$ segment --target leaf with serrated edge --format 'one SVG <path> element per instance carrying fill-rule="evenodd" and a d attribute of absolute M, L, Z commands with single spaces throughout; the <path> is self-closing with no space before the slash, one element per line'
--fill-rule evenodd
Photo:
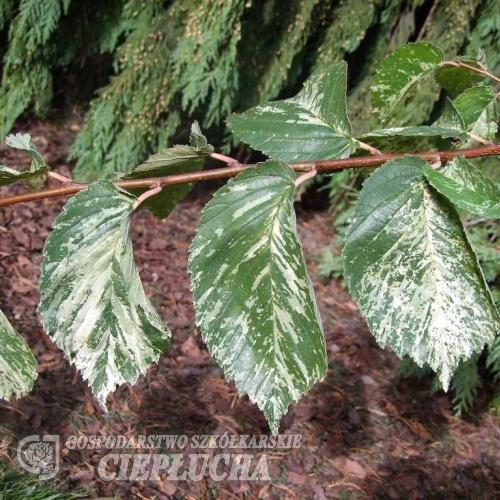
<path fill-rule="evenodd" d="M 43 158 L 37 150 L 35 146 L 31 141 L 31 135 L 28 133 L 18 133 L 16 134 L 11 134 L 6 137 L 5 142 L 9 146 L 13 148 L 23 150 L 27 152 L 31 157 L 33 161 L 31 171 L 37 171 L 40 167 L 45 166 L 45 162 Z"/>
<path fill-rule="evenodd" d="M 456 156 L 453 160 L 447 163 L 443 168 L 436 170 L 430 167 L 426 167 L 425 171 L 425 175 L 434 188 L 449 199 L 453 204 L 462 209 L 482 217 L 495 218 L 500 218 L 500 191 L 493 182 L 489 179 L 477 168 L 462 156 Z"/>
<path fill-rule="evenodd" d="M 116 386 L 126 382 L 134 383 L 162 353 L 169 343 L 170 333 L 145 295 L 134 260 L 128 229 L 136 198 L 117 188 L 110 181 L 97 181 L 70 199 L 54 224 L 54 229 L 46 242 L 40 282 L 41 299 L 39 310 L 45 330 L 81 372 L 84 379 L 88 380 L 92 391 L 104 408 L 107 396 Z"/>
<path fill-rule="evenodd" d="M 485 76 L 478 72 L 464 66 L 442 65 L 437 68 L 435 74 L 436 81 L 451 95 L 455 96 L 485 80 Z M 479 69 L 484 62 L 476 58 L 466 56 L 456 57 L 454 61 L 463 63 Z"/>
<path fill-rule="evenodd" d="M 26 171 L 21 172 L 16 170 L 9 167 L 0 165 L 0 186 L 9 185 L 16 182 L 26 180 L 31 180 L 39 177 L 40 175 L 48 172 L 49 168 L 45 166 L 41 166 L 36 172 Z"/>
<path fill-rule="evenodd" d="M 413 85 L 433 72 L 443 60 L 443 53 L 438 47 L 427 42 L 416 42 L 399 47 L 382 62 L 373 81 L 372 89 L 374 109 L 380 113 L 382 121 L 387 119 L 395 107 Z"/>
<path fill-rule="evenodd" d="M 446 391 L 452 375 L 460 360 L 468 359 L 474 352 L 480 352 L 486 343 L 491 342 L 499 329 L 499 318 L 475 255 L 469 244 L 459 218 L 451 205 L 426 183 L 423 172 L 428 166 L 421 158 L 408 156 L 389 162 L 375 171 L 365 183 L 348 229 L 343 256 L 346 276 L 350 290 L 377 341 L 382 347 L 389 346 L 401 357 L 408 354 L 421 366 L 426 362 L 438 375 Z"/>
<path fill-rule="evenodd" d="M 17 397 L 21 397 L 27 394 L 32 390 L 34 382 L 37 377 L 37 363 L 31 351 L 23 339 L 10 323 L 0 309 L 0 399 L 9 399 L 13 396 Z"/>
<path fill-rule="evenodd" d="M 206 138 L 203 134 L 197 121 L 194 121 L 191 127 L 190 138 L 190 145 L 199 153 L 206 154 L 208 155 L 214 152 L 214 148 L 208 142 Z"/>
<path fill-rule="evenodd" d="M 335 63 L 324 75 L 316 76 L 307 81 L 299 94 L 293 98 L 274 102 L 253 108 L 242 114 L 235 114 L 229 117 L 227 121 L 229 127 L 239 139 L 272 158 L 288 161 L 308 161 L 335 158 L 347 158 L 357 147 L 357 142 L 351 137 L 351 126 L 347 115 L 346 104 L 347 66 L 345 62 Z"/>
<path fill-rule="evenodd" d="M 202 133 L 197 122 L 194 122 L 191 128 L 190 141 L 191 145 L 178 145 L 159 152 L 148 158 L 145 163 L 136 167 L 130 172 L 121 176 L 122 179 L 136 179 L 160 177 L 183 173 L 202 171 L 204 164 L 204 158 L 213 152 L 213 148 Z M 170 186 L 165 186 L 160 193 L 147 199 L 142 205 L 151 210 L 154 215 L 159 218 L 166 218 L 179 202 L 190 192 L 194 185 L 193 182 Z M 133 189 L 131 193 L 138 196 L 148 189 Z"/>
<path fill-rule="evenodd" d="M 429 141 L 437 137 L 446 138 L 459 138 L 466 139 L 467 135 L 464 131 L 454 128 L 432 125 L 428 126 L 398 127 L 376 130 L 359 137 L 358 139 L 375 147 L 385 149 L 390 149 L 402 142 L 404 143 L 406 148 L 412 149 L 412 139 L 414 139 L 415 148 L 423 141 Z"/>
<path fill-rule="evenodd" d="M 223 369 L 228 380 L 234 380 L 240 394 L 246 394 L 262 409 L 274 434 L 278 431 L 279 422 L 292 401 L 296 401 L 326 374 L 327 365 L 325 343 L 320 320 L 298 237 L 293 206 L 295 191 L 295 173 L 287 164 L 272 160 L 244 171 L 216 193 L 214 197 L 205 207 L 190 249 L 189 268 L 198 326 L 211 354 Z"/>
<path fill-rule="evenodd" d="M 480 117 L 483 112 L 496 98 L 496 93 L 494 89 L 490 87 L 483 86 L 481 87 L 474 87 L 467 90 L 455 99 L 454 104 L 455 107 L 460 114 L 464 122 L 466 129 L 471 130 Z"/>
<path fill-rule="evenodd" d="M 494 140 L 498 129 L 498 108 L 496 94 L 495 90 L 490 87 L 483 86 L 469 89 L 455 99 L 454 104 L 464 121 L 466 129 L 471 135 L 472 138 L 464 144 L 464 147 L 469 147 L 473 145 L 475 137 L 479 137 L 485 140 Z"/>
<path fill-rule="evenodd" d="M 459 130 L 463 132 L 466 128 L 465 123 L 461 115 L 452 101 L 447 97 L 445 104 L 444 109 L 442 113 L 437 120 L 433 123 L 433 127 L 440 127 Z"/>

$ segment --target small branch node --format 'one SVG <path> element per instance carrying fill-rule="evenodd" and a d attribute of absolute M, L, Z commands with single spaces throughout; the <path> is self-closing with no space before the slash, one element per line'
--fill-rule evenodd
<path fill-rule="evenodd" d="M 439 154 L 436 159 L 436 160 L 431 163 L 431 168 L 435 170 L 439 169 L 441 167 L 442 163 Z"/>

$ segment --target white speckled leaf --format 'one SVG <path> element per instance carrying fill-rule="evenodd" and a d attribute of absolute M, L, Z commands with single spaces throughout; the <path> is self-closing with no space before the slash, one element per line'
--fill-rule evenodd
<path fill-rule="evenodd" d="M 43 158 L 37 150 L 35 145 L 31 142 L 31 135 L 28 133 L 19 133 L 15 134 L 11 134 L 6 137 L 5 142 L 8 146 L 25 151 L 30 155 L 33 161 L 32 166 L 32 171 L 36 170 L 39 166 L 40 167 L 46 164 Z"/>
<path fill-rule="evenodd" d="M 19 181 L 26 180 L 32 180 L 38 178 L 42 174 L 48 173 L 49 169 L 47 166 L 42 166 L 37 170 L 33 172 L 29 171 L 18 171 L 9 167 L 0 165 L 0 186 L 8 185 Z"/>
<path fill-rule="evenodd" d="M 427 42 L 417 42 L 401 46 L 384 59 L 377 72 L 372 85 L 373 103 L 375 110 L 380 113 L 382 120 L 386 120 L 400 100 L 413 85 L 433 72 L 443 60 L 443 53 L 438 47 Z"/>
<path fill-rule="evenodd" d="M 29 133 L 18 133 L 16 134 L 11 134 L 6 137 L 5 142 L 8 146 L 25 151 L 30 155 L 32 159 L 31 166 L 29 171 L 19 172 L 4 166 L 0 166 L 0 185 L 7 185 L 22 180 L 26 180 L 32 189 L 41 189 L 43 186 L 43 174 L 47 173 L 50 169 L 46 164 L 43 158 L 37 150 L 35 146 L 31 141 L 31 137 Z"/>
<path fill-rule="evenodd" d="M 46 242 L 40 282 L 41 299 L 39 310 L 45 330 L 81 372 L 84 379 L 88 380 L 94 394 L 105 409 L 106 396 L 124 382 L 134 383 L 160 355 L 168 345 L 170 333 L 145 295 L 133 257 L 132 246 L 128 233 L 128 227 L 136 198 L 117 188 L 109 181 L 99 181 L 90 185 L 88 189 L 77 194 L 68 201 L 63 212 L 55 221 L 53 231 Z"/>
<path fill-rule="evenodd" d="M 482 173 L 479 169 L 469 162 L 462 156 L 456 156 L 453 160 L 449 162 L 442 168 L 435 170 L 428 166 L 425 170 L 425 175 L 434 188 L 449 199 L 454 205 L 464 210 L 482 217 L 495 218 L 500 218 L 500 191 L 494 183 Z"/>
<path fill-rule="evenodd" d="M 462 117 L 466 129 L 471 130 L 476 126 L 484 111 L 491 103 L 496 101 L 496 91 L 491 87 L 483 86 L 469 88 L 456 98 L 453 104 Z"/>
<path fill-rule="evenodd" d="M 413 151 L 419 148 L 422 143 L 427 146 L 433 142 L 433 139 L 440 138 L 459 138 L 466 139 L 467 135 L 464 131 L 456 128 L 434 125 L 429 126 L 397 127 L 376 130 L 358 137 L 358 139 L 384 151 L 388 150 L 392 151 L 395 148 L 407 151 Z"/>
<path fill-rule="evenodd" d="M 484 75 L 470 68 L 461 66 L 455 66 L 446 64 L 437 68 L 434 76 L 436 80 L 447 92 L 453 96 L 459 95 L 467 89 L 476 85 L 485 80 Z M 478 58 L 467 56 L 454 57 L 454 61 L 463 63 L 474 68 L 480 69 L 486 62 L 483 57 Z"/>
<path fill-rule="evenodd" d="M 464 121 L 467 131 L 471 134 L 473 138 L 464 144 L 464 147 L 470 147 L 474 145 L 474 137 L 481 137 L 483 139 L 492 141 L 495 140 L 498 128 L 498 118 L 499 118 L 496 92 L 493 88 L 484 86 L 469 88 L 462 94 L 455 99 L 454 104 Z"/>
<path fill-rule="evenodd" d="M 190 250 L 189 271 L 191 275 L 197 321 L 210 352 L 223 369 L 228 380 L 234 380 L 240 393 L 245 394 L 262 409 L 274 434 L 278 431 L 279 422 L 292 401 L 296 401 L 326 374 L 327 365 L 325 343 L 320 320 L 298 237 L 293 206 L 295 191 L 295 173 L 287 164 L 272 160 L 245 171 L 219 190 L 205 208 L 197 228 L 197 233 Z"/>
<path fill-rule="evenodd" d="M 351 136 L 351 127 L 347 114 L 346 106 L 347 66 L 345 62 L 333 64 L 327 73 L 309 79 L 298 95 L 293 98 L 255 107 L 242 114 L 231 115 L 227 121 L 229 127 L 238 138 L 255 149 L 263 152 L 272 158 L 288 161 L 306 161 L 348 157 L 356 148 L 358 143 Z"/>
<path fill-rule="evenodd" d="M 23 339 L 10 323 L 0 309 L 0 399 L 9 399 L 13 396 L 17 397 L 21 397 L 29 393 L 33 387 L 34 381 L 37 377 L 37 363 L 31 351 Z"/>
<path fill-rule="evenodd" d="M 468 359 L 474 352 L 480 352 L 486 343 L 491 342 L 499 329 L 499 318 L 476 258 L 469 244 L 460 221 L 452 206 L 426 183 L 423 172 L 428 165 L 421 158 L 408 156 L 390 162 L 375 171 L 365 183 L 348 229 L 344 253 L 345 272 L 350 291 L 374 336 L 382 347 L 389 346 L 401 357 L 408 354 L 421 366 L 426 362 L 438 373 L 444 389 L 448 387 L 452 375 L 460 360 Z"/>

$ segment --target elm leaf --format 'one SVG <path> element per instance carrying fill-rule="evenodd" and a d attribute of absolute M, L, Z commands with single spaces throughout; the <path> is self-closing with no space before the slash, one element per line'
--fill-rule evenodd
<path fill-rule="evenodd" d="M 443 59 L 443 53 L 439 48 L 429 42 L 417 42 L 407 44 L 399 47 L 383 60 L 374 79 L 372 87 L 372 99 L 375 110 L 380 114 L 382 121 L 386 121 L 393 110 L 412 86 L 435 71 Z"/>
<path fill-rule="evenodd" d="M 407 156 L 387 163 L 375 171 L 365 182 L 348 229 L 343 256 L 346 275 L 350 291 L 376 340 L 382 347 L 390 346 L 399 357 L 409 355 L 421 368 L 426 362 L 438 375 L 443 387 L 447 389 L 454 371 L 461 360 L 469 359 L 474 353 L 481 352 L 485 344 L 491 342 L 500 329 L 500 320 L 476 257 L 468 241 L 460 220 L 453 207 L 427 184 L 424 174 L 428 164 L 422 158 Z"/>
<path fill-rule="evenodd" d="M 128 229 L 136 198 L 117 188 L 110 181 L 98 181 L 72 197 L 54 223 L 54 230 L 46 241 L 40 282 L 41 300 L 39 308 L 44 329 L 88 381 L 92 391 L 104 408 L 107 396 L 119 385 L 126 382 L 133 383 L 157 360 L 169 342 L 170 332 L 145 295 L 134 259 Z"/>
<path fill-rule="evenodd" d="M 243 172 L 218 191 L 204 209 L 190 251 L 189 265 L 197 322 L 210 353 L 222 368 L 228 380 L 234 380 L 240 394 L 245 394 L 263 410 L 273 433 L 277 433 L 280 420 L 292 401 L 296 401 L 326 375 L 327 365 L 325 342 L 320 319 L 297 233 L 293 206 L 295 194 L 295 172 L 287 165 L 279 161 L 271 160 Z"/>
<path fill-rule="evenodd" d="M 347 78 L 347 66 L 345 62 L 334 63 L 325 74 L 316 76 L 307 81 L 298 95 L 292 98 L 255 107 L 242 114 L 232 114 L 226 122 L 235 136 L 255 149 L 263 152 L 270 157 L 284 161 L 306 161 L 348 157 L 357 147 L 357 142 L 351 136 L 351 126 L 347 115 L 346 102 Z"/>
<path fill-rule="evenodd" d="M 479 169 L 469 162 L 462 156 L 456 156 L 453 160 L 449 161 L 444 167 L 436 170 L 428 166 L 425 170 L 425 176 L 434 188 L 451 201 L 456 206 L 466 211 L 482 217 L 495 218 L 500 218 L 500 191 L 493 182 L 482 173 Z"/>
<path fill-rule="evenodd" d="M 2 311 L 0 309 L 0 399 L 11 399 L 12 396 L 19 397 L 23 396 L 29 393 L 33 387 L 35 379 L 37 378 L 37 363 L 33 354 L 21 336 L 10 323 Z"/>

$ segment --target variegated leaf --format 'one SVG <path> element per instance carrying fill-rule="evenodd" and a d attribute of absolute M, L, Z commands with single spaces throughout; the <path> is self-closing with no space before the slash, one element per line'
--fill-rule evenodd
<path fill-rule="evenodd" d="M 465 131 L 466 129 L 465 123 L 461 115 L 451 99 L 446 98 L 444 109 L 442 113 L 439 117 L 433 124 L 433 126 L 453 129 L 461 131 Z"/>
<path fill-rule="evenodd" d="M 413 85 L 433 72 L 443 60 L 443 53 L 439 48 L 429 42 L 417 42 L 401 46 L 384 59 L 374 79 L 372 87 L 374 109 L 379 112 L 383 121 L 387 119 L 395 107 Z"/>
<path fill-rule="evenodd" d="M 442 169 L 435 170 L 430 167 L 426 168 L 425 173 L 426 177 L 436 190 L 445 196 L 456 206 L 471 213 L 484 217 L 493 218 L 500 218 L 500 191 L 493 182 L 489 179 L 477 168 L 462 156 L 456 156 L 453 160 L 447 163 Z"/>
<path fill-rule="evenodd" d="M 446 64 L 438 67 L 435 73 L 435 79 L 448 93 L 454 96 L 461 94 L 461 93 L 485 80 L 484 75 L 470 68 L 471 67 L 480 69 L 482 64 L 486 61 L 467 56 L 462 56 L 454 59 L 454 61 L 465 64 L 470 67 L 458 66 Z"/>
<path fill-rule="evenodd" d="M 41 300 L 39 308 L 45 330 L 87 379 L 94 394 L 104 408 L 107 395 L 124 382 L 134 383 L 160 355 L 168 345 L 170 333 L 145 295 L 133 257 L 132 246 L 128 233 L 128 227 L 136 198 L 116 187 L 109 181 L 99 181 L 90 185 L 88 189 L 77 194 L 68 201 L 63 212 L 55 221 L 53 231 L 46 242 L 40 282 Z"/>
<path fill-rule="evenodd" d="M 262 409 L 274 434 L 278 431 L 279 421 L 292 401 L 297 400 L 326 374 L 327 365 L 325 343 L 320 320 L 297 234 L 293 205 L 295 193 L 295 173 L 287 164 L 272 160 L 245 171 L 219 190 L 203 211 L 190 251 L 189 270 L 191 274 L 197 322 L 210 352 L 223 369 L 228 380 L 234 380 L 240 393 L 245 394 Z"/>
<path fill-rule="evenodd" d="M 229 127 L 239 139 L 272 158 L 288 161 L 303 161 L 336 158 L 347 158 L 357 147 L 357 142 L 351 137 L 351 127 L 347 114 L 346 106 L 347 66 L 345 62 L 333 64 L 329 71 L 323 75 L 315 76 L 305 83 L 304 87 L 298 95 L 290 99 L 274 102 L 253 108 L 242 114 L 235 114 L 229 117 L 227 121 Z"/>
<path fill-rule="evenodd" d="M 438 373 L 443 387 L 447 389 L 452 375 L 460 360 L 468 359 L 474 352 L 480 352 L 486 343 L 491 342 L 500 327 L 498 315 L 474 253 L 469 244 L 460 221 L 452 206 L 426 183 L 423 172 L 428 166 L 421 158 L 408 156 L 390 162 L 378 169 L 365 183 L 348 229 L 344 253 L 345 272 L 350 290 L 377 341 L 384 347 L 390 345 L 399 357 L 409 354 L 421 367 L 425 362 Z"/>
<path fill-rule="evenodd" d="M 471 135 L 472 139 L 465 143 L 463 147 L 469 147 L 473 145 L 474 139 L 478 137 L 485 140 L 494 140 L 498 129 L 498 109 L 496 91 L 490 87 L 483 86 L 481 87 L 474 87 L 467 90 L 455 99 L 454 104 L 464 121 L 466 129 Z"/>
<path fill-rule="evenodd" d="M 6 137 L 5 142 L 8 146 L 25 151 L 31 156 L 32 160 L 29 172 L 18 172 L 8 167 L 0 166 L 0 185 L 7 185 L 22 180 L 26 180 L 32 189 L 40 189 L 44 186 L 43 178 L 43 174 L 47 173 L 50 169 L 46 164 L 43 158 L 37 150 L 35 146 L 31 141 L 31 137 L 29 133 L 18 133 L 16 134 L 11 134 Z"/>
<path fill-rule="evenodd" d="M 38 168 L 45 165 L 45 162 L 43 158 L 37 150 L 35 145 L 31 142 L 31 135 L 28 133 L 19 133 L 15 134 L 11 134 L 6 137 L 5 142 L 8 146 L 25 151 L 31 156 L 33 162 L 31 169 L 33 171 L 38 170 Z"/>
<path fill-rule="evenodd" d="M 23 339 L 10 323 L 0 309 L 0 399 L 9 399 L 13 396 L 20 397 L 29 393 L 33 387 L 34 382 L 37 377 L 37 363 L 31 351 Z"/>
<path fill-rule="evenodd" d="M 42 166 L 34 172 L 30 171 L 25 171 L 21 172 L 16 170 L 9 167 L 0 165 L 0 186 L 8 185 L 19 181 L 26 180 L 32 180 L 38 178 L 42 174 L 48 173 L 49 169 L 47 166 Z"/>
<path fill-rule="evenodd" d="M 379 149 L 394 151 L 395 150 L 412 151 L 424 146 L 429 146 L 433 139 L 438 138 L 459 138 L 466 139 L 467 135 L 464 131 L 460 129 L 436 125 L 429 126 L 397 127 L 376 130 L 357 138 Z"/>
<path fill-rule="evenodd" d="M 130 172 L 121 176 L 122 179 L 134 179 L 151 178 L 198 171 L 203 169 L 205 157 L 211 154 L 214 150 L 200 130 L 198 123 L 194 122 L 191 127 L 190 140 L 190 145 L 177 145 L 159 152 L 148 158 L 146 162 L 136 167 Z M 178 185 L 166 186 L 156 195 L 145 200 L 142 206 L 150 209 L 157 218 L 166 218 L 179 202 L 190 192 L 194 185 L 192 182 Z M 131 194 L 140 195 L 147 189 L 133 189 Z"/>
<path fill-rule="evenodd" d="M 482 86 L 478 87 L 474 87 L 467 90 L 456 98 L 454 102 L 455 107 L 462 117 L 466 129 L 471 130 L 475 125 L 483 112 L 496 98 L 496 91 L 491 87 Z"/>

